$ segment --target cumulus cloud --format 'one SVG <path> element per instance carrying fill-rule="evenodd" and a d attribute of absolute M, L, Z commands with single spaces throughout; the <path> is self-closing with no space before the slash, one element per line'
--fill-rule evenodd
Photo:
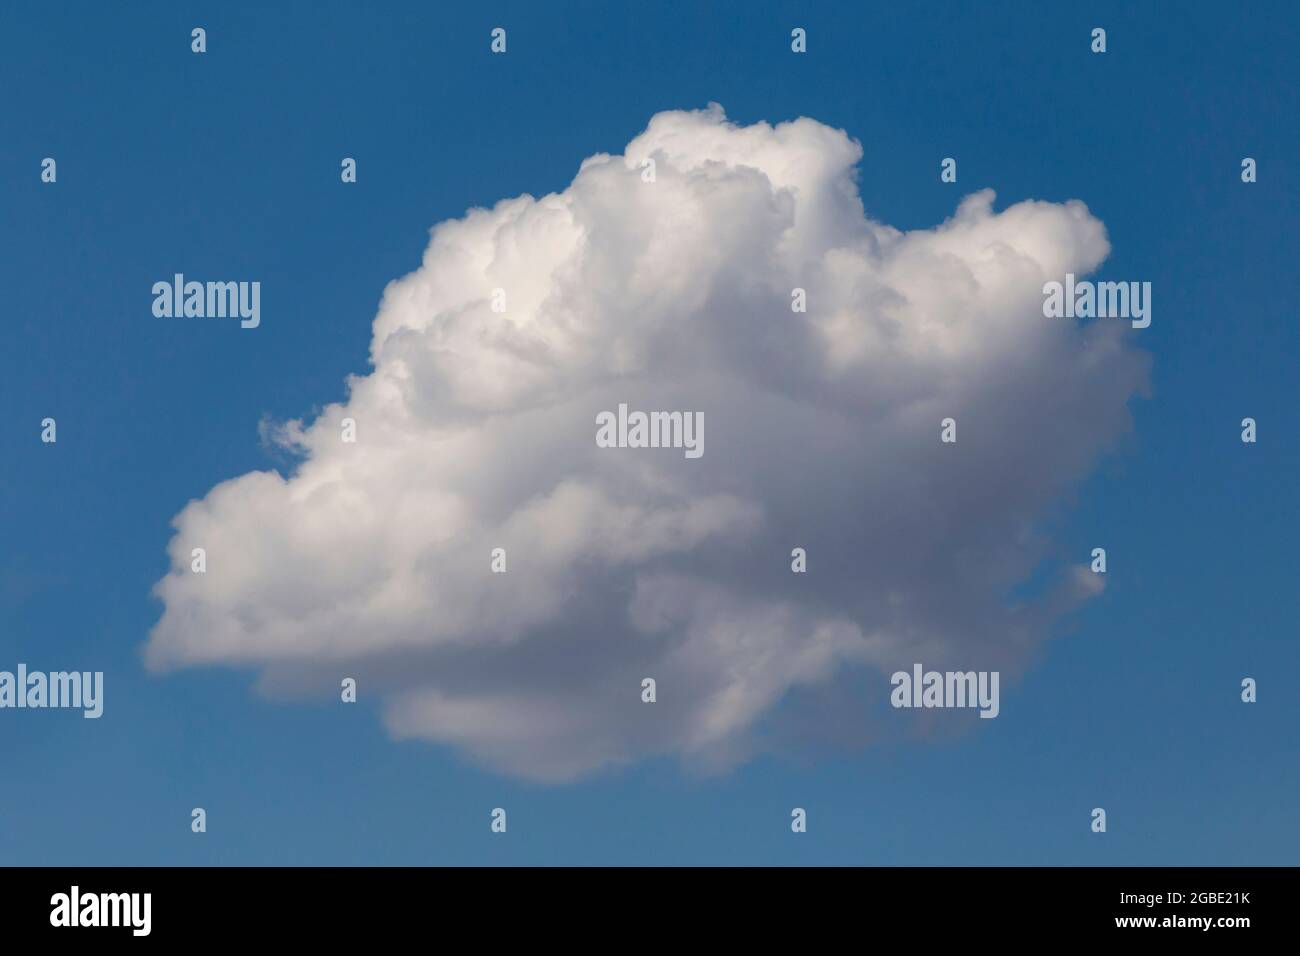
<path fill-rule="evenodd" d="M 269 693 L 336 692 L 341 676 L 356 676 L 395 736 L 441 742 L 498 771 L 554 782 L 657 754 L 723 768 L 790 737 L 844 734 L 844 714 L 828 701 L 886 702 L 889 672 L 912 665 L 1020 672 L 1073 606 L 1099 589 L 1097 576 L 1069 568 L 1050 586 L 1027 589 L 1047 553 L 1042 524 L 1131 425 L 1127 403 L 1146 386 L 1147 363 L 1123 323 L 1043 318 L 1043 282 L 1093 271 L 1110 251 L 1104 226 L 1080 203 L 1019 202 L 997 213 L 990 190 L 965 197 L 951 218 L 934 228 L 904 232 L 866 217 L 855 180 L 861 145 L 813 119 L 738 127 L 714 105 L 704 111 L 659 113 L 622 154 L 590 156 L 563 193 L 510 199 L 434 227 L 420 268 L 386 287 L 373 327 L 369 374 L 349 379 L 347 401 L 271 431 L 300 457 L 292 475 L 256 471 L 219 484 L 176 516 L 170 572 L 155 588 L 165 608 L 144 649 L 149 667 L 254 666 Z M 702 411 L 706 454 L 692 461 L 678 450 L 597 448 L 596 415 L 623 403 L 634 409 Z M 190 548 L 207 549 L 208 573 L 190 574 Z M 957 419 L 958 443 L 940 444 L 940 420 Z M 641 678 L 657 679 L 658 703 L 641 703 Z M 808 573 L 791 573 L 793 547 L 808 550 Z M 491 573 L 490 551 L 506 548 L 508 572 Z M 791 312 L 793 288 L 807 290 L 807 313 Z M 356 421 L 356 443 L 340 440 L 343 418 Z M 493 289 L 505 290 L 506 312 L 492 311 Z M 643 181 L 642 160 L 655 159 L 655 182 Z"/>

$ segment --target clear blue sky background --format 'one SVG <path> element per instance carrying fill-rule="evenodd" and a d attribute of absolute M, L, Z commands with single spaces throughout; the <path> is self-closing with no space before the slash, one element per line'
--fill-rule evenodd
<path fill-rule="evenodd" d="M 1297 8 L 1294 4 L 966 3 L 381 4 L 378 3 L 6 3 L 0 13 L 0 209 L 4 327 L 0 380 L 0 668 L 104 670 L 107 713 L 97 722 L 70 711 L 0 711 L 0 863 L 198 864 L 453 863 L 1225 864 L 1300 863 L 1297 608 L 1297 173 Z M 258 445 L 258 419 L 297 417 L 344 395 L 344 375 L 365 370 L 370 327 L 384 283 L 417 267 L 431 224 L 503 197 L 563 189 L 587 154 L 620 151 L 656 111 L 713 102 L 740 123 L 810 115 L 863 141 L 862 192 L 869 215 L 904 229 L 935 225 L 975 188 L 995 187 L 1000 207 L 1024 198 L 1083 199 L 1108 227 L 1114 251 L 1100 277 L 1153 281 L 1154 324 L 1138 340 L 1154 357 L 1152 397 L 1137 403 L 1135 435 L 1086 485 L 1055 533 L 1066 557 L 1109 548 L 1108 589 L 1002 698 L 1002 716 L 957 739 L 796 761 L 765 757 L 721 778 L 696 778 L 661 760 L 561 788 L 526 784 L 477 770 L 446 749 L 387 740 L 372 706 L 278 704 L 255 696 L 250 672 L 202 669 L 158 678 L 144 672 L 139 649 L 161 610 L 149 590 L 165 570 L 171 516 L 222 479 L 278 464 Z M 175 272 L 263 281 L 261 329 L 153 318 L 150 286 Z M 509 54 L 489 55 L 489 29 L 508 28 Z M 340 157 L 358 157 L 360 183 L 339 183 Z M 959 158 L 959 185 L 938 181 L 943 156 Z M 790 833 L 790 807 L 808 808 L 809 833 Z M 490 834 L 488 812 L 508 808 L 509 834 Z M 1108 29 L 1109 53 L 1089 53 L 1091 27 Z M 40 444 L 39 421 L 58 418 L 58 445 Z M 808 29 L 808 55 L 789 52 L 791 27 Z M 190 28 L 207 28 L 209 53 L 190 54 Z M 1259 420 L 1259 444 L 1239 442 L 1242 417 Z M 38 182 L 43 156 L 58 159 L 58 184 Z M 1240 183 L 1241 157 L 1258 159 L 1259 183 Z M 208 809 L 208 834 L 190 833 L 191 807 Z M 1109 833 L 1089 832 L 1092 807 L 1108 809 Z M 1239 681 L 1258 679 L 1259 703 L 1239 702 Z"/>

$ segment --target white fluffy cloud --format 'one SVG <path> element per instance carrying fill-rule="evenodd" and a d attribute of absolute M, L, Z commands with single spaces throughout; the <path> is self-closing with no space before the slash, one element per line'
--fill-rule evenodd
<path fill-rule="evenodd" d="M 995 213 L 990 190 L 967 196 L 949 221 L 907 233 L 866 218 L 854 179 L 860 144 L 813 119 L 738 127 L 713 108 L 658 114 L 621 156 L 593 155 L 561 194 L 510 199 L 434 227 L 421 268 L 388 286 L 373 325 L 370 374 L 350 379 L 348 401 L 272 431 L 302 456 L 294 475 L 258 471 L 219 484 L 176 516 L 170 572 L 155 589 L 166 607 L 145 648 L 148 666 L 255 665 L 270 693 L 334 693 L 345 674 L 378 698 L 392 734 L 447 743 L 498 771 L 554 781 L 655 754 L 725 766 L 792 735 L 843 734 L 841 698 L 872 706 L 888 697 L 888 673 L 912 663 L 1019 672 L 1065 611 L 1100 586 L 1076 568 L 1036 598 L 1013 597 L 1043 557 L 1042 522 L 1129 425 L 1128 400 L 1145 386 L 1147 364 L 1123 324 L 1043 318 L 1042 283 L 1095 269 L 1110 250 L 1103 225 L 1080 203 L 1021 202 Z M 623 401 L 635 409 L 703 411 L 705 455 L 693 461 L 676 450 L 597 448 L 595 416 Z M 790 573 L 791 548 L 808 549 L 809 573 Z M 207 549 L 208 573 L 189 573 L 191 547 Z M 958 444 L 939 443 L 939 421 L 957 419 Z M 640 680 L 657 679 L 658 704 L 640 702 Z M 508 573 L 490 573 L 489 552 L 507 549 Z M 793 288 L 807 290 L 807 314 L 790 311 Z M 357 443 L 341 442 L 341 419 L 356 420 Z M 641 179 L 644 158 L 656 159 L 656 182 Z M 495 288 L 506 290 L 506 313 L 491 310 Z"/>

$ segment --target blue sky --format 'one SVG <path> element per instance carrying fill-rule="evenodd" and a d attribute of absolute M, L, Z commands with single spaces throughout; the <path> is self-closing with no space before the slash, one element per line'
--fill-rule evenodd
<path fill-rule="evenodd" d="M 381 15 L 361 4 L 157 4 L 135 4 L 128 19 L 95 4 L 9 6 L 0 21 L 0 179 L 8 337 L 0 359 L 6 423 L 0 430 L 0 666 L 105 671 L 105 716 L 0 710 L 0 862 L 22 864 L 1294 864 L 1300 856 L 1296 614 L 1296 279 L 1297 25 L 1293 6 L 1138 5 L 934 4 L 890 9 L 854 4 L 675 4 L 623 10 L 601 4 L 394 5 Z M 862 141 L 859 187 L 869 216 L 903 229 L 931 227 L 951 214 L 961 196 L 988 185 L 999 201 L 1082 199 L 1107 226 L 1113 250 L 1099 277 L 1151 280 L 1156 318 L 1137 343 L 1153 355 L 1151 397 L 1134 402 L 1135 429 L 1053 520 L 1053 542 L 1064 553 L 1108 547 L 1108 590 L 1079 615 L 1073 634 L 1044 644 L 1023 680 L 1003 689 L 1002 716 L 952 740 L 884 744 L 847 754 L 760 757 L 720 777 L 698 776 L 661 757 L 557 787 L 479 770 L 451 749 L 389 739 L 368 700 L 353 707 L 268 701 L 252 692 L 252 670 L 206 669 L 148 674 L 140 650 L 162 609 L 149 591 L 166 570 L 171 517 L 222 479 L 282 464 L 259 443 L 258 421 L 298 417 L 344 396 L 344 376 L 365 371 L 372 320 L 385 284 L 417 267 L 431 225 L 505 197 L 564 189 L 588 154 L 619 151 L 662 109 L 700 109 L 713 100 L 738 124 L 811 116 Z M 174 272 L 261 279 L 263 326 L 251 333 L 220 323 L 174 324 L 151 315 L 149 286 Z M 339 157 L 358 157 L 360 182 L 341 187 Z M 510 53 L 491 57 L 487 32 L 506 26 Z M 508 807 L 510 833 L 492 836 L 487 813 Z M 943 156 L 959 158 L 959 185 L 938 181 Z M 808 55 L 789 53 L 791 27 L 808 29 Z M 190 54 L 189 29 L 207 28 L 209 53 Z M 1259 680 L 1259 703 L 1239 702 L 1241 677 Z M 808 808 L 809 833 L 790 833 L 792 806 Z M 58 419 L 58 445 L 40 444 L 39 421 Z M 1241 157 L 1258 159 L 1259 183 L 1240 183 Z M 1107 54 L 1088 51 L 1092 26 L 1108 29 Z M 43 156 L 58 158 L 58 184 L 38 180 Z M 192 806 L 208 809 L 208 833 L 189 832 Z M 1258 444 L 1238 440 L 1243 416 L 1259 421 Z M 1108 809 L 1108 833 L 1088 831 L 1092 807 Z"/>

